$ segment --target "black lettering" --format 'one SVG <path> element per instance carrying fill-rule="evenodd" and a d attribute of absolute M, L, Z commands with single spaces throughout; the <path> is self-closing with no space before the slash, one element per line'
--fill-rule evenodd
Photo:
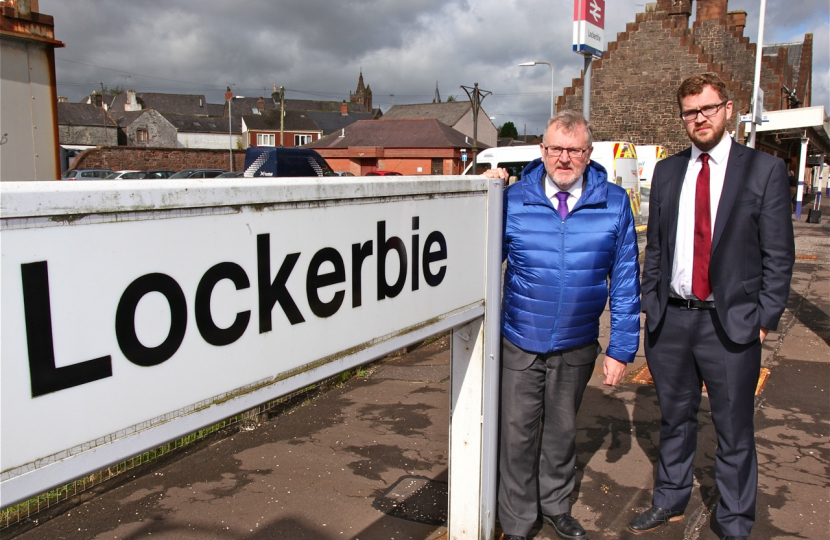
<path fill-rule="evenodd" d="M 21 264 L 21 272 L 25 320 L 32 398 L 81 385 L 112 376 L 111 356 L 106 356 L 62 367 L 56 367 L 53 339 L 47 261 Z"/>
<path fill-rule="evenodd" d="M 270 282 L 270 234 L 259 234 L 257 238 L 258 272 L 258 289 L 260 333 L 264 333 L 272 330 L 272 307 L 278 302 L 292 325 L 304 322 L 305 320 L 296 305 L 286 287 L 286 283 L 301 253 L 287 254 L 274 280 Z"/>
<path fill-rule="evenodd" d="M 378 243 L 379 249 L 377 263 L 377 295 L 378 301 L 388 297 L 394 297 L 398 295 L 404 287 L 407 271 L 407 256 L 405 246 L 402 240 L 397 237 L 392 237 L 385 241 L 385 221 L 378 221 L 377 226 Z M 390 286 L 386 280 L 386 256 L 391 249 L 397 251 L 400 260 L 398 280 Z"/>
<path fill-rule="evenodd" d="M 250 284 L 248 277 L 243 268 L 237 264 L 229 262 L 224 262 L 211 267 L 204 275 L 198 285 L 195 300 L 195 317 L 198 329 L 205 341 L 214 346 L 222 346 L 230 344 L 239 339 L 244 333 L 250 320 L 251 314 L 250 310 L 237 313 L 234 321 L 230 327 L 223 329 L 218 327 L 213 320 L 210 307 L 212 293 L 217 283 L 225 278 L 232 281 L 237 290 L 249 288 Z"/>
<path fill-rule="evenodd" d="M 117 307 L 115 326 L 117 341 L 122 352 L 129 361 L 137 365 L 147 367 L 158 365 L 172 357 L 183 342 L 187 323 L 187 309 L 185 296 L 180 286 L 172 277 L 159 273 L 151 273 L 137 278 L 124 291 Z M 158 292 L 164 295 L 169 305 L 171 317 L 169 332 L 165 340 L 157 347 L 146 347 L 139 341 L 135 329 L 135 314 L 138 304 L 143 297 L 150 292 Z"/>
<path fill-rule="evenodd" d="M 306 291 L 310 308 L 315 315 L 322 318 L 329 317 L 336 313 L 342 305 L 345 294 L 343 290 L 335 292 L 333 299 L 329 302 L 325 303 L 320 300 L 317 289 L 346 281 L 344 262 L 338 251 L 330 247 L 319 250 L 313 257 L 307 270 Z M 324 274 L 319 274 L 320 266 L 325 262 L 332 262 L 335 271 Z"/>
<path fill-rule="evenodd" d="M 429 234 L 425 243 L 422 265 L 425 280 L 430 286 L 434 287 L 440 284 L 444 279 L 446 272 L 446 265 L 440 267 L 435 274 L 431 273 L 429 264 L 435 262 L 447 259 L 447 247 L 445 239 L 442 233 L 438 231 L 434 231 Z M 432 248 L 433 243 L 438 245 L 438 250 L 433 253 Z"/>
<path fill-rule="evenodd" d="M 362 265 L 365 259 L 373 253 L 373 246 L 372 241 L 367 241 L 362 246 L 358 243 L 352 245 L 352 308 L 362 306 Z"/>
<path fill-rule="evenodd" d="M 415 291 L 419 289 L 419 274 L 418 270 L 419 252 L 419 234 L 413 234 L 412 239 L 412 262 L 411 266 L 412 290 Z M 415 215 L 412 219 L 412 230 L 415 231 L 419 229 L 419 217 Z"/>

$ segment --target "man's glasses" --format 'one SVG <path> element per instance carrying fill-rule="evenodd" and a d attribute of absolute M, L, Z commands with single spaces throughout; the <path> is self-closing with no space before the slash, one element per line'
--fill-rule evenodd
<path fill-rule="evenodd" d="M 554 158 L 557 158 L 561 156 L 563 152 L 567 152 L 570 158 L 576 159 L 580 159 L 583 155 L 589 149 L 571 148 L 566 148 L 555 146 L 543 146 L 544 149 L 547 155 Z"/>
<path fill-rule="evenodd" d="M 729 100 L 728 99 L 718 104 L 706 106 L 700 109 L 690 110 L 684 111 L 680 113 L 680 117 L 685 121 L 690 122 L 696 120 L 699 114 L 702 114 L 704 117 L 709 118 L 717 114 L 720 108 L 726 104 Z"/>

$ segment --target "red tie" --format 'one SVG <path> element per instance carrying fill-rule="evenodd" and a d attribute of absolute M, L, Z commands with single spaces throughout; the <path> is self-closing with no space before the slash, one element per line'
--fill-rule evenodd
<path fill-rule="evenodd" d="M 694 251 L 692 279 L 692 292 L 701 300 L 705 300 L 711 295 L 711 289 L 709 277 L 709 267 L 711 252 L 711 222 L 710 199 L 710 171 L 708 163 L 709 155 L 704 153 L 700 156 L 702 163 L 702 167 L 697 178 L 695 200 Z"/>

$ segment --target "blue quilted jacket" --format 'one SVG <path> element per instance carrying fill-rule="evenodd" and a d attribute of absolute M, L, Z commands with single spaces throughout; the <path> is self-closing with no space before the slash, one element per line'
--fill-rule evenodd
<path fill-rule="evenodd" d="M 592 161 L 586 169 L 587 180 L 582 195 L 567 217 L 563 221 L 544 192 L 545 169 L 541 159 L 536 159 L 524 169 L 521 180 L 506 188 L 504 196 L 503 247 L 502 256 L 507 262 L 504 284 L 502 316 L 502 335 L 520 348 L 540 354 L 585 345 L 597 339 L 599 334 L 599 321 L 610 295 L 611 329 L 606 355 L 624 362 L 632 362 L 639 347 L 640 312 L 638 248 L 630 202 L 624 189 L 607 181 L 607 173 L 601 165 Z"/>

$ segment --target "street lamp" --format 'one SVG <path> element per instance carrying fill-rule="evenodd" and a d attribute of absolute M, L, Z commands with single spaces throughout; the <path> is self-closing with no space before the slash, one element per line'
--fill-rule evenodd
<path fill-rule="evenodd" d="M 233 96 L 230 90 L 230 86 L 228 86 L 225 96 L 228 103 L 229 127 L 229 171 L 234 172 L 233 151 L 232 122 L 232 114 L 231 107 L 233 98 L 241 98 L 245 96 Z"/>
<path fill-rule="evenodd" d="M 546 65 L 550 68 L 551 72 L 551 95 L 550 116 L 552 117 L 554 114 L 554 69 L 551 63 L 543 61 L 533 61 L 519 64 L 519 66 L 524 67 L 528 67 L 542 64 Z"/>

